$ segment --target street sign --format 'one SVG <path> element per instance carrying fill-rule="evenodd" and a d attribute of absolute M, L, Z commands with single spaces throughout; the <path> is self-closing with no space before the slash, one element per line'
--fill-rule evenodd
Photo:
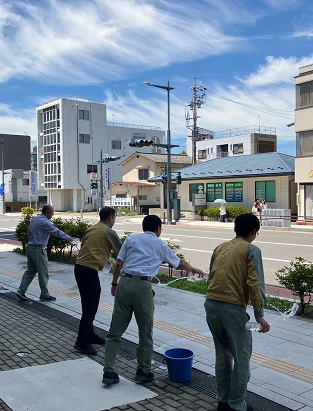
<path fill-rule="evenodd" d="M 31 171 L 31 195 L 36 195 L 36 173 L 35 171 Z"/>
<path fill-rule="evenodd" d="M 110 190 L 110 169 L 108 166 L 105 171 L 105 188 L 106 190 Z"/>

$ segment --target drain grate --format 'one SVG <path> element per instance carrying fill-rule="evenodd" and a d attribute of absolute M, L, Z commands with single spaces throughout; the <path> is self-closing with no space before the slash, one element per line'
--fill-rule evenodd
<path fill-rule="evenodd" d="M 118 353 L 119 356 L 129 361 L 133 361 L 137 358 L 135 357 L 134 356 L 123 351 L 119 350 Z"/>
<path fill-rule="evenodd" d="M 188 386 L 193 389 L 206 395 L 214 399 L 218 398 L 217 397 L 217 394 L 197 384 L 191 383 Z"/>

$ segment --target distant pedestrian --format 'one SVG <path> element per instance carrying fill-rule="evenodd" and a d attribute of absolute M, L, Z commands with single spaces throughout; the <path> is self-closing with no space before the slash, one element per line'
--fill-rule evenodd
<path fill-rule="evenodd" d="M 116 214 L 114 209 L 110 207 L 104 207 L 99 211 L 100 221 L 88 228 L 84 236 L 79 254 L 74 269 L 75 277 L 81 297 L 82 314 L 77 339 L 74 348 L 83 353 L 90 355 L 98 354 L 96 350 L 91 344 L 104 344 L 106 340 L 95 333 L 93 324 L 98 308 L 101 290 L 98 272 L 101 271 L 110 258 L 112 249 L 117 256 L 122 244 L 117 234 L 112 228 L 115 223 L 116 218 Z"/>
<path fill-rule="evenodd" d="M 108 384 L 119 383 L 119 377 L 115 370 L 116 357 L 123 333 L 125 332 L 131 320 L 133 312 L 138 326 L 139 338 L 137 349 L 137 370 L 135 379 L 141 382 L 152 381 L 154 376 L 151 370 L 151 361 L 153 350 L 153 338 L 152 340 L 154 305 L 153 297 L 154 293 L 151 284 L 151 279 L 158 274 L 161 262 L 166 262 L 177 268 L 192 272 L 203 276 L 203 272 L 199 269 L 193 267 L 184 260 L 180 259 L 160 238 L 162 227 L 162 220 L 157 215 L 149 215 L 144 218 L 142 223 L 143 233 L 132 234 L 126 238 L 119 253 L 113 275 L 111 293 L 115 298 L 114 307 L 110 329 L 106 337 L 103 376 L 102 382 Z"/>
<path fill-rule="evenodd" d="M 245 309 L 250 300 L 253 307 L 255 319 L 261 326 L 260 332 L 265 333 L 269 331 L 270 326 L 263 318 L 263 308 L 265 304 L 265 285 L 261 252 L 259 248 L 251 244 L 258 234 L 260 227 L 258 217 L 247 213 L 237 217 L 235 221 L 236 238 L 221 244 L 214 250 L 211 260 L 208 280 L 205 306 L 207 322 L 214 340 L 216 356 L 215 369 L 217 387 L 218 411 L 228 410 L 253 411 L 252 407 L 246 404 L 245 396 L 250 375 L 250 359 L 252 352 L 252 333 L 245 327 L 249 317 Z"/>
<path fill-rule="evenodd" d="M 24 273 L 19 287 L 15 295 L 21 300 L 27 300 L 25 293 L 38 271 L 38 278 L 40 289 L 41 289 L 40 300 L 47 301 L 53 301 L 57 299 L 49 294 L 48 287 L 48 282 L 49 278 L 48 271 L 48 260 L 46 246 L 49 240 L 50 234 L 70 243 L 74 239 L 53 225 L 51 221 L 50 221 L 54 214 L 54 208 L 50 205 L 45 205 L 42 209 L 42 213 L 32 218 L 28 230 L 28 243 L 26 247 L 27 263 L 27 269 Z"/>
<path fill-rule="evenodd" d="M 221 205 L 219 209 L 220 213 L 220 222 L 226 222 L 227 224 L 227 214 L 226 210 L 225 203 L 221 203 Z"/>

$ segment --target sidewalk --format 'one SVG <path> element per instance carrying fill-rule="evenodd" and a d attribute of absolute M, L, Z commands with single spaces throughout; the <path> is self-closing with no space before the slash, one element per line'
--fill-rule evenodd
<path fill-rule="evenodd" d="M 214 374 L 214 344 L 205 320 L 203 296 L 163 286 L 155 286 L 154 361 L 153 367 L 156 377 L 153 382 L 140 385 L 134 383 L 135 363 L 135 345 L 137 341 L 137 325 L 133 320 L 126 333 L 118 359 L 118 370 L 122 377 L 121 383 L 104 389 L 101 383 L 103 348 L 99 349 L 97 357 L 90 359 L 78 353 L 72 348 L 76 337 L 76 332 L 81 311 L 79 295 L 73 273 L 73 266 L 50 262 L 50 276 L 49 289 L 57 298 L 56 303 L 39 302 L 39 288 L 36 279 L 31 285 L 27 294 L 30 300 L 26 302 L 18 302 L 15 293 L 26 265 L 26 257 L 10 252 L 12 245 L 0 244 L 0 282 L 9 292 L 0 293 L 0 400 L 0 410 L 56 411 L 149 410 L 216 410 Z M 273 325 L 270 333 L 263 335 L 253 332 L 254 350 L 251 365 L 248 402 L 253 405 L 255 411 L 312 410 L 313 394 L 313 322 L 294 317 L 284 322 L 277 312 L 267 311 L 266 318 Z M 193 378 L 190 384 L 179 384 L 168 381 L 166 366 L 161 362 L 166 349 L 178 347 L 190 349 L 195 353 L 193 365 Z M 96 324 L 103 336 L 109 329 L 114 300 L 110 293 L 111 275 L 101 273 L 102 294 Z"/>

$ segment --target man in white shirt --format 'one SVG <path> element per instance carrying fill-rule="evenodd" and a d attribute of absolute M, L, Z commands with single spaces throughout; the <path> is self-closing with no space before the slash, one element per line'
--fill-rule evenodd
<path fill-rule="evenodd" d="M 116 356 L 121 341 L 121 337 L 126 330 L 134 313 L 139 332 L 139 341 L 137 349 L 137 370 L 135 379 L 141 382 L 152 381 L 154 376 L 151 370 L 151 361 L 153 350 L 153 341 L 152 337 L 154 305 L 153 297 L 154 293 L 151 286 L 151 279 L 157 275 L 161 262 L 167 262 L 175 268 L 182 269 L 203 276 L 203 272 L 199 269 L 193 267 L 184 260 L 180 259 L 170 248 L 170 247 L 159 238 L 162 230 L 162 221 L 157 215 L 149 215 L 144 218 L 142 223 L 143 233 L 132 234 L 126 238 L 118 255 L 113 275 L 111 293 L 115 298 L 113 315 L 109 332 L 106 337 L 104 364 L 103 383 L 108 384 L 119 383 L 119 377 L 115 370 Z"/>

